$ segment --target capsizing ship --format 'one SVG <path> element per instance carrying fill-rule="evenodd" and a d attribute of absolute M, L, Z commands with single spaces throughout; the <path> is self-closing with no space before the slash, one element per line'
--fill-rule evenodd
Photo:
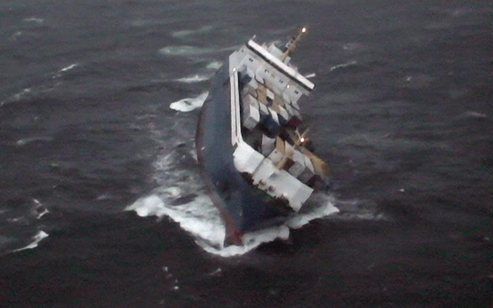
<path fill-rule="evenodd" d="M 290 63 L 291 56 L 307 28 L 302 28 L 297 35 L 291 38 L 286 45 L 280 48 L 274 43 L 269 45 L 257 43 L 254 37 L 236 51 L 232 53 L 213 79 L 211 91 L 201 110 L 197 129 L 196 144 L 198 162 L 212 201 L 219 210 L 226 228 L 225 245 L 242 244 L 242 237 L 246 233 L 282 224 L 294 214 L 302 210 L 304 205 L 309 203 L 314 191 L 326 188 L 329 172 L 329 166 L 312 151 L 312 145 L 304 129 L 300 111 L 299 100 L 304 95 L 308 95 L 314 88 L 314 84 L 304 76 L 300 74 L 295 66 Z"/>

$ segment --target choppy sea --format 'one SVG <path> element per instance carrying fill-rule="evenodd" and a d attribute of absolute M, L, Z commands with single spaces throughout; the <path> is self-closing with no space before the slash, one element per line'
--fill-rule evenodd
<path fill-rule="evenodd" d="M 486 1 L 225 1 L 89 0 L 83 1 L 17 0 L 0 2 L 0 305 L 97 306 L 297 306 L 491 306 L 493 298 L 493 3 Z M 207 194 L 197 168 L 194 141 L 198 115 L 209 90 L 211 80 L 228 55 L 256 33 L 258 41 L 286 40 L 300 25 L 308 25 L 310 34 L 301 44 L 293 61 L 316 85 L 316 91 L 302 102 L 302 111 L 318 153 L 330 163 L 333 175 L 331 189 L 320 196 L 320 205 L 291 219 L 286 225 L 248 235 L 244 247 L 221 247 L 225 229 Z"/>

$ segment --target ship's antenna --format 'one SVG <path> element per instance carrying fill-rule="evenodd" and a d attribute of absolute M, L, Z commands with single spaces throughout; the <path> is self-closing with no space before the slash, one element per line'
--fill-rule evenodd
<path fill-rule="evenodd" d="M 299 31 L 296 37 L 292 37 L 290 41 L 286 44 L 287 49 L 286 50 L 283 54 L 281 58 L 282 62 L 283 61 L 293 53 L 302 37 L 307 31 L 307 29 L 306 27 L 302 27 Z"/>

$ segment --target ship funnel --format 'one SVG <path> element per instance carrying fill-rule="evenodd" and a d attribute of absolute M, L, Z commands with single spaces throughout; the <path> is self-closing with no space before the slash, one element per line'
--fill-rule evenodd
<path fill-rule="evenodd" d="M 304 26 L 298 31 L 297 35 L 292 37 L 288 43 L 286 45 L 286 49 L 281 58 L 282 61 L 284 62 L 287 58 L 291 56 L 291 55 L 295 50 L 297 46 L 303 35 L 305 35 L 308 29 Z"/>

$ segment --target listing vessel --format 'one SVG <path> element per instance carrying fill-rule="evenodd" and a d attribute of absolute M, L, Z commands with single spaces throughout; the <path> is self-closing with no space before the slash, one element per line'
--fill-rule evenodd
<path fill-rule="evenodd" d="M 225 244 L 241 244 L 243 234 L 253 231 L 282 224 L 294 214 L 301 211 L 315 191 L 325 188 L 329 173 L 329 166 L 315 154 L 302 119 L 299 102 L 302 97 L 308 95 L 314 88 L 314 84 L 299 72 L 295 66 L 290 63 L 291 56 L 307 28 L 302 28 L 285 46 L 279 47 L 274 43 L 268 45 L 256 43 L 255 37 L 231 54 L 213 80 L 211 91 L 201 110 L 196 138 L 196 148 L 199 165 L 213 203 L 219 210 L 226 228 Z"/>

